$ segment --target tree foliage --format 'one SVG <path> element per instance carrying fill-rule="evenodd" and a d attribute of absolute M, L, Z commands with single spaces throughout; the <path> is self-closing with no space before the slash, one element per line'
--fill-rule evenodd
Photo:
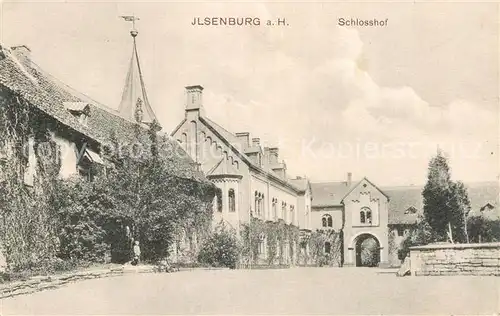
<path fill-rule="evenodd" d="M 121 260 L 126 260 L 130 237 L 140 240 L 145 260 L 154 260 L 166 257 L 174 235 L 183 232 L 193 233 L 198 232 L 200 236 L 209 231 L 212 215 L 211 204 L 217 189 L 209 182 L 175 176 L 177 155 L 158 155 L 161 142 L 165 143 L 165 137 L 138 127 L 133 145 L 142 150 L 141 155 L 131 152 L 124 153 L 116 150 L 102 154 L 106 161 L 113 162 L 107 166 L 108 172 L 102 173 L 92 182 L 86 182 L 81 179 L 58 180 L 61 163 L 60 148 L 53 138 L 53 132 L 73 134 L 68 129 L 16 96 L 0 91 L 0 199 L 2 247 L 6 254 L 8 264 L 11 270 L 24 270 L 51 260 L 56 256 L 70 260 L 101 261 L 108 250 L 122 251 Z M 24 175 L 30 163 L 26 151 L 35 151 L 35 178 L 32 186 L 25 186 Z M 113 139 L 119 149 L 122 141 L 118 136 Z"/>
<path fill-rule="evenodd" d="M 470 204 L 465 187 L 459 182 L 456 183 L 450 180 L 450 172 L 447 159 L 440 150 L 437 155 L 430 160 L 428 172 L 428 179 L 423 191 L 424 213 L 425 220 L 435 233 L 436 241 L 441 241 L 452 240 L 455 242 L 466 242 L 465 219 L 470 208 Z"/>
<path fill-rule="evenodd" d="M 435 232 L 431 226 L 427 222 L 425 219 L 421 218 L 418 222 L 417 227 L 410 231 L 410 235 L 403 240 L 398 251 L 398 258 L 403 261 L 405 257 L 408 256 L 410 251 L 409 248 L 413 246 L 425 245 L 436 241 L 437 237 Z"/>
<path fill-rule="evenodd" d="M 467 225 L 469 234 L 470 242 L 478 243 L 483 242 L 500 242 L 500 220 L 487 218 L 483 216 L 472 216 L 468 218 Z"/>
<path fill-rule="evenodd" d="M 198 254 L 198 262 L 215 267 L 227 267 L 232 269 L 236 268 L 239 258 L 240 249 L 235 231 L 230 229 L 222 222 L 217 225 L 214 231 L 204 241 Z"/>

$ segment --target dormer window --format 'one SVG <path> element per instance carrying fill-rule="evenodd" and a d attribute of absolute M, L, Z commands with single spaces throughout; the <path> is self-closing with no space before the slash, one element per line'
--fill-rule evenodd
<path fill-rule="evenodd" d="M 417 211 L 418 210 L 414 207 L 413 206 L 409 207 L 409 208 L 405 210 L 405 214 L 415 214 Z"/>
<path fill-rule="evenodd" d="M 87 103 L 83 102 L 65 102 L 63 103 L 66 109 L 76 118 L 77 118 L 80 123 L 84 125 L 87 125 L 88 121 L 88 117 L 90 116 L 90 107 Z"/>
<path fill-rule="evenodd" d="M 78 158 L 77 164 L 78 174 L 85 179 L 92 182 L 94 178 L 102 168 L 105 164 L 99 154 L 95 152 L 87 146 L 87 143 L 83 143 L 82 145 L 77 148 L 77 160 Z"/>

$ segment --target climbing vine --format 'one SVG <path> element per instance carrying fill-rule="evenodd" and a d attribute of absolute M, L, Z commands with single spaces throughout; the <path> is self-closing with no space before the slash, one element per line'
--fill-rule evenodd
<path fill-rule="evenodd" d="M 342 266 L 343 262 L 343 234 L 342 230 L 338 231 L 318 229 L 318 230 L 311 232 L 310 235 L 302 239 L 300 245 L 300 250 L 299 263 L 303 265 L 330 266 Z M 326 246 L 328 242 L 329 246 Z"/>
<path fill-rule="evenodd" d="M 57 236 L 57 216 L 53 211 L 51 205 L 54 189 L 55 178 L 60 168 L 60 150 L 55 142 L 51 140 L 48 131 L 52 128 L 50 120 L 21 98 L 5 91 L 0 91 L 0 150 L 2 154 L 0 161 L 0 200 L 2 248 L 6 256 L 8 267 L 12 270 L 32 269 L 54 256 L 57 250 L 58 243 Z M 39 177 L 30 177 L 29 169 Z M 30 178 L 34 180 L 30 182 L 28 187 L 25 182 Z M 30 161 L 29 156 L 34 157 L 35 161 Z"/>
<path fill-rule="evenodd" d="M 283 264 L 287 263 L 285 256 L 285 246 L 289 247 L 288 251 L 290 259 L 295 257 L 294 251 L 295 249 L 294 245 L 298 245 L 299 233 L 299 228 L 293 225 L 287 224 L 282 220 L 274 221 L 264 221 L 253 216 L 248 224 L 241 224 L 242 253 L 242 262 L 245 264 L 258 264 L 258 263 L 270 265 L 277 264 Z M 263 243 L 267 250 L 266 255 L 259 253 L 259 246 Z"/>

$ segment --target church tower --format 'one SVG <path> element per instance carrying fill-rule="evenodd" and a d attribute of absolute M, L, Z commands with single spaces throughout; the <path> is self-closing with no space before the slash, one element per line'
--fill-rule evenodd
<path fill-rule="evenodd" d="M 157 130 L 161 129 L 155 114 L 154 113 L 148 99 L 140 65 L 136 42 L 138 32 L 135 28 L 135 20 L 139 19 L 134 16 L 122 16 L 127 21 L 133 21 L 133 27 L 130 32 L 133 42 L 132 54 L 120 104 L 118 110 L 123 117 L 141 124 L 145 124 Z"/>

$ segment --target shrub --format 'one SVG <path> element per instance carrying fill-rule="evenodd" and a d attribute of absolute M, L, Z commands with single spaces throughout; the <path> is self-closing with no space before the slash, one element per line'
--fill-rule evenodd
<path fill-rule="evenodd" d="M 221 224 L 214 231 L 204 242 L 201 247 L 198 257 L 198 262 L 215 267 L 227 267 L 232 269 L 236 268 L 239 256 L 239 248 L 235 233 L 227 229 L 225 225 Z"/>
<path fill-rule="evenodd" d="M 470 242 L 496 242 L 500 241 L 500 219 L 488 219 L 482 216 L 471 216 L 467 221 L 467 230 L 468 228 Z"/>
<path fill-rule="evenodd" d="M 425 220 L 420 220 L 415 229 L 411 231 L 410 235 L 403 240 L 400 247 L 398 251 L 398 259 L 403 260 L 410 252 L 409 248 L 413 246 L 425 245 L 435 241 L 437 239 L 435 233 L 430 226 Z"/>

